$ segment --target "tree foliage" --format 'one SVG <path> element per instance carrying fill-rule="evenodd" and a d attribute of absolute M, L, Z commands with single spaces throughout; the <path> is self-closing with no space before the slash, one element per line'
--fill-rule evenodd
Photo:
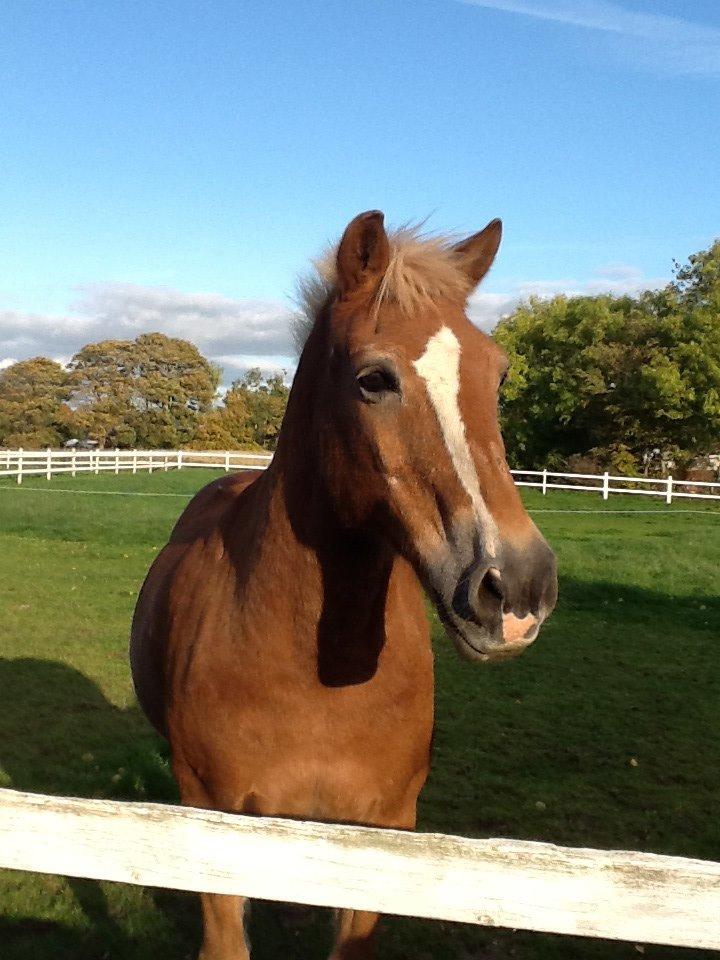
<path fill-rule="evenodd" d="M 241 393 L 235 390 L 229 390 L 225 395 L 222 405 L 212 409 L 200 418 L 197 430 L 190 446 L 195 449 L 211 449 L 229 450 L 255 446 L 248 408 Z"/>
<path fill-rule="evenodd" d="M 531 299 L 499 324 L 494 335 L 510 356 L 510 374 L 501 399 L 501 412 L 510 460 L 526 467 L 566 463 L 573 456 L 589 453 L 612 469 L 636 472 L 656 450 L 679 463 L 720 449 L 720 245 L 718 241 L 708 250 L 691 257 L 688 265 L 677 268 L 675 280 L 662 290 L 634 297 L 556 297 L 549 300 Z"/>
<path fill-rule="evenodd" d="M 0 372 L 0 442 L 9 447 L 40 448 L 59 445 L 69 436 L 71 412 L 66 403 L 68 388 L 68 374 L 59 363 L 42 357 L 16 362 Z"/>
<path fill-rule="evenodd" d="M 188 444 L 196 432 L 199 415 L 210 408 L 219 380 L 219 372 L 190 342 L 154 333 L 140 336 L 134 341 L 110 340 L 88 345 L 76 354 L 70 363 L 72 396 L 77 430 L 104 446 L 175 448 Z"/>
<path fill-rule="evenodd" d="M 231 449 L 238 446 L 274 449 L 276 444 L 287 402 L 289 391 L 282 374 L 278 373 L 265 378 L 259 368 L 252 368 L 234 382 L 225 395 L 221 406 L 210 411 L 203 416 L 191 445 L 197 449 Z"/>
<path fill-rule="evenodd" d="M 283 374 L 279 373 L 263 378 L 259 368 L 253 368 L 232 384 L 230 394 L 236 394 L 241 397 L 248 411 L 250 428 L 252 432 L 252 440 L 261 447 L 273 450 L 276 445 L 289 395 L 289 389 L 285 383 Z"/>
<path fill-rule="evenodd" d="M 225 449 L 254 448 L 274 449 L 290 391 L 280 373 L 265 378 L 259 369 L 252 369 L 233 383 L 220 402 L 217 398 L 218 369 L 208 362 L 191 343 L 151 333 L 132 341 L 106 341 L 86 346 L 74 356 L 67 370 L 54 361 L 40 358 L 18 362 L 0 372 L 0 444 L 9 447 L 57 447 L 70 438 L 95 441 L 100 447 Z"/>

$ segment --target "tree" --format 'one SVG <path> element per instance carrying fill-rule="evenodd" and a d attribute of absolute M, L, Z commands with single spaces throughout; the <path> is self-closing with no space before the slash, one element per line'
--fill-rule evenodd
<path fill-rule="evenodd" d="M 192 444 L 195 449 L 232 449 L 253 447 L 274 450 L 290 392 L 281 373 L 265 378 L 259 368 L 252 368 L 234 382 L 225 395 L 222 405 L 209 411 L 202 417 Z"/>
<path fill-rule="evenodd" d="M 74 356 L 70 364 L 73 401 L 76 406 L 76 421 L 82 432 L 102 445 L 175 448 L 187 444 L 194 435 L 200 414 L 210 408 L 219 380 L 219 371 L 189 342 L 154 333 L 140 336 L 134 341 L 109 340 L 86 346 Z"/>
<path fill-rule="evenodd" d="M 252 368 L 232 384 L 230 394 L 238 394 L 245 402 L 248 412 L 252 441 L 266 449 L 275 448 L 288 400 L 289 390 L 285 383 L 283 373 L 277 373 L 264 379 L 259 368 Z"/>
<path fill-rule="evenodd" d="M 550 466 L 567 462 L 569 457 L 589 453 L 610 468 L 635 472 L 655 448 L 679 462 L 720 449 L 720 242 L 693 257 L 687 266 L 678 268 L 675 280 L 661 291 L 644 293 L 637 297 L 556 297 L 550 300 L 531 299 L 499 324 L 494 336 L 506 349 L 511 360 L 510 375 L 501 400 L 501 413 L 510 459 L 520 466 Z"/>
<path fill-rule="evenodd" d="M 255 446 L 248 408 L 243 395 L 240 391 L 232 389 L 227 391 L 222 406 L 210 410 L 201 417 L 196 433 L 190 446 L 195 449 L 213 449 L 230 450 Z"/>
<path fill-rule="evenodd" d="M 42 357 L 16 362 L 0 372 L 0 443 L 7 447 L 43 448 L 49 446 L 59 446 L 70 434 L 72 413 L 67 405 L 68 393 L 68 374 L 58 362 Z"/>

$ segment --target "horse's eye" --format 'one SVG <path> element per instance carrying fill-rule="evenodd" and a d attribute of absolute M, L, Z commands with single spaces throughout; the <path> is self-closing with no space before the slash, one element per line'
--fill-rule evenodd
<path fill-rule="evenodd" d="M 375 367 L 363 371 L 357 376 L 357 381 L 361 395 L 367 402 L 376 402 L 384 398 L 388 393 L 398 393 L 398 384 L 397 380 L 391 371 L 384 367 Z"/>

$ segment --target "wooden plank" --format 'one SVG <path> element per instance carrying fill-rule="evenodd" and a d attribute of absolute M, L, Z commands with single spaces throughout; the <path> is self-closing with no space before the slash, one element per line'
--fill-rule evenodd
<path fill-rule="evenodd" d="M 264 899 L 369 910 L 495 926 L 720 950 L 720 864 L 644 853 L 565 848 L 542 843 L 496 839 L 488 840 L 242 816 L 173 806 L 52 797 L 0 789 L 0 867 L 178 889 L 241 894 Z"/>

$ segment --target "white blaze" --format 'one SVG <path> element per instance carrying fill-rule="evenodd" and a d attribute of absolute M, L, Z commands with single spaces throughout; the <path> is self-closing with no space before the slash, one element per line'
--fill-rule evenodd
<path fill-rule="evenodd" d="M 465 428 L 458 404 L 459 387 L 460 343 L 449 327 L 444 326 L 429 339 L 423 353 L 413 364 L 418 374 L 424 381 L 439 423 L 445 444 L 450 454 L 454 467 L 462 485 L 469 497 L 476 515 L 481 523 L 487 538 L 486 547 L 491 557 L 497 553 L 497 536 L 495 524 L 480 492 L 477 473 L 467 440 Z"/>

